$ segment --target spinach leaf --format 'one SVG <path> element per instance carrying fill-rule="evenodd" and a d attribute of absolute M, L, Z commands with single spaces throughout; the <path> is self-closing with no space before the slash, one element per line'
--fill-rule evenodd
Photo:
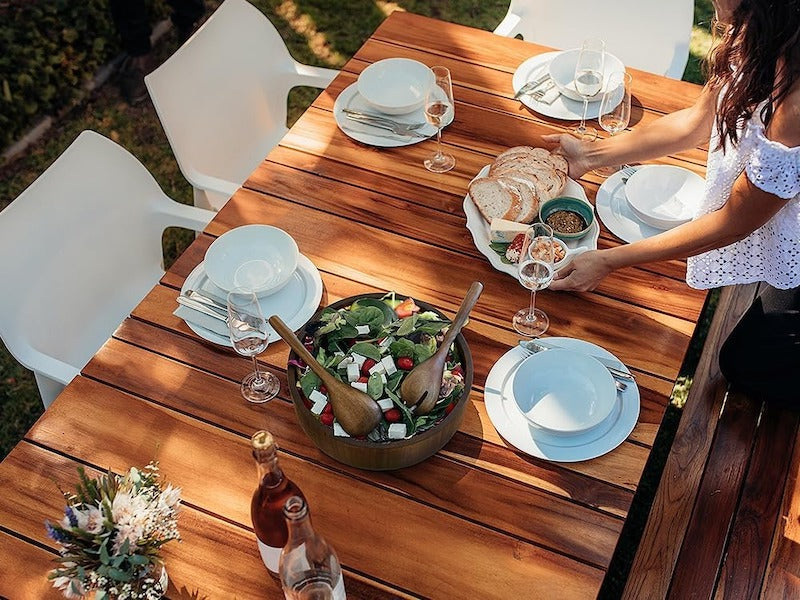
<path fill-rule="evenodd" d="M 381 358 L 379 348 L 374 344 L 367 342 L 360 342 L 353 345 L 351 349 L 352 352 L 379 362 Z"/>
<path fill-rule="evenodd" d="M 318 389 L 321 385 L 321 380 L 314 372 L 309 369 L 300 379 L 299 381 L 301 389 L 306 397 L 307 399 L 314 389 Z"/>
<path fill-rule="evenodd" d="M 369 378 L 367 384 L 367 392 L 369 396 L 376 400 L 380 398 L 383 394 L 384 386 L 383 382 L 379 373 L 373 373 Z"/>
<path fill-rule="evenodd" d="M 401 320 L 396 333 L 399 336 L 408 336 L 415 330 L 418 319 L 417 314 L 410 315 L 411 316 Z"/>
<path fill-rule="evenodd" d="M 404 338 L 393 341 L 389 348 L 391 354 L 394 358 L 403 357 L 413 357 L 414 351 L 414 344 L 411 340 Z"/>

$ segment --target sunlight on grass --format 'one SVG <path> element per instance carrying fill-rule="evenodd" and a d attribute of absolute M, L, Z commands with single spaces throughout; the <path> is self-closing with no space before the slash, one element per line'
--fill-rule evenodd
<path fill-rule="evenodd" d="M 308 15 L 301 12 L 294 0 L 286 0 L 276 8 L 276 14 L 285 20 L 294 31 L 306 39 L 308 47 L 315 56 L 331 66 L 340 67 L 347 61 L 346 57 L 331 48 L 331 45 L 326 36 L 318 31 L 312 18 Z"/>
<path fill-rule="evenodd" d="M 712 36 L 707 29 L 695 26 L 692 31 L 690 46 L 692 53 L 703 58 L 707 56 L 712 46 Z"/>
<path fill-rule="evenodd" d="M 387 16 L 396 11 L 404 11 L 404 9 L 394 2 L 389 2 L 381 0 L 376 0 L 375 3 L 376 7 L 385 15 Z"/>

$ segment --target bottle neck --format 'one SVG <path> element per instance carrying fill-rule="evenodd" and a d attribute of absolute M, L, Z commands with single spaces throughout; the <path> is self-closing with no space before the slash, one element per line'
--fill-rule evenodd
<path fill-rule="evenodd" d="M 253 455 L 257 463 L 258 481 L 259 486 L 274 487 L 280 484 L 283 478 L 283 474 L 278 463 L 277 450 L 273 447 L 265 449 L 253 449 Z"/>
<path fill-rule="evenodd" d="M 295 496 L 287 500 L 284 510 L 284 515 L 287 523 L 289 539 L 288 543 L 291 545 L 299 545 L 300 541 L 309 539 L 315 535 L 311 522 L 307 506 L 303 498 Z M 291 544 L 294 540 L 298 544 Z"/>

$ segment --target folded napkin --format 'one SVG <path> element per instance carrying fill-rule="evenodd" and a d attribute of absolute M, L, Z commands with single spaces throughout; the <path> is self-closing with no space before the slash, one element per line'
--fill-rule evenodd
<path fill-rule="evenodd" d="M 225 322 L 183 305 L 178 305 L 178 308 L 172 313 L 176 316 L 193 325 L 203 328 L 228 340 L 229 338 L 229 330 Z"/>
<path fill-rule="evenodd" d="M 549 105 L 553 103 L 561 94 L 557 86 L 552 85 L 537 102 L 542 103 Z"/>

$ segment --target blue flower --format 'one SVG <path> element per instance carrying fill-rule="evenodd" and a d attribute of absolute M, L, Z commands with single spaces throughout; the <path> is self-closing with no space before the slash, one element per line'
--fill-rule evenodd
<path fill-rule="evenodd" d="M 66 541 L 66 536 L 61 532 L 56 529 L 49 521 L 45 521 L 45 526 L 48 536 L 52 539 L 57 542 L 62 543 Z"/>
<path fill-rule="evenodd" d="M 67 517 L 69 522 L 72 527 L 77 527 L 78 521 L 76 516 L 72 507 L 68 505 L 65 509 L 65 514 Z"/>

